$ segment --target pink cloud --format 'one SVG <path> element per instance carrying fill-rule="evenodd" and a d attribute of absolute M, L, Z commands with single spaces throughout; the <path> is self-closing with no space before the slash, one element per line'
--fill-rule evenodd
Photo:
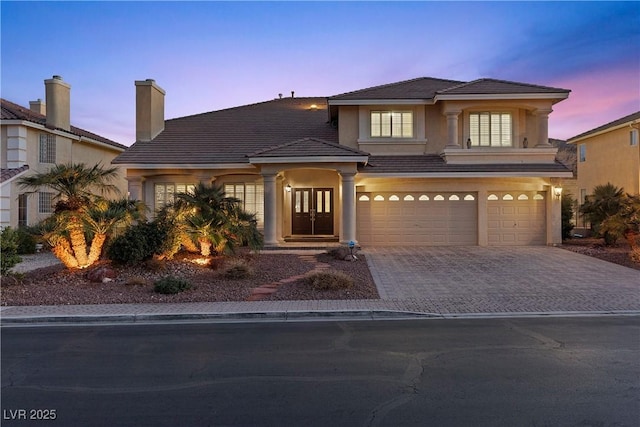
<path fill-rule="evenodd" d="M 567 139 L 605 124 L 634 112 L 640 110 L 640 76 L 637 69 L 612 69 L 603 71 L 593 69 L 578 75 L 575 78 L 550 82 L 549 86 L 571 89 L 571 93 L 568 99 L 557 104 L 554 108 L 554 113 L 550 116 L 549 133 L 551 138 Z"/>

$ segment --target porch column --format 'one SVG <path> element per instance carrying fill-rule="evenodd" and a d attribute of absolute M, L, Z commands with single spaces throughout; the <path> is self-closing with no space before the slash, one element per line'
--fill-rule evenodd
<path fill-rule="evenodd" d="M 448 136 L 446 148 L 460 148 L 459 142 L 458 129 L 458 117 L 461 111 L 446 111 L 447 121 L 447 134 Z"/>
<path fill-rule="evenodd" d="M 342 231 L 340 237 L 340 242 L 347 245 L 351 240 L 357 243 L 356 236 L 356 212 L 355 195 L 356 195 L 354 179 L 356 173 L 350 173 L 340 172 L 341 181 L 342 203 L 341 209 L 342 215 L 341 223 Z"/>
<path fill-rule="evenodd" d="M 554 186 L 552 184 L 545 187 L 546 193 L 546 222 L 547 226 L 546 235 L 546 244 L 552 246 L 557 246 L 562 244 L 562 222 L 561 201 L 561 197 L 556 197 L 553 190 Z"/>
<path fill-rule="evenodd" d="M 277 211 L 276 173 L 263 173 L 264 189 L 264 244 L 267 246 L 275 246 L 278 244 L 277 237 L 277 223 L 276 219 Z"/>
<path fill-rule="evenodd" d="M 535 147 L 550 147 L 549 139 L 548 134 L 548 117 L 552 110 L 550 109 L 539 109 L 534 113 L 537 117 L 538 121 L 538 142 Z"/>

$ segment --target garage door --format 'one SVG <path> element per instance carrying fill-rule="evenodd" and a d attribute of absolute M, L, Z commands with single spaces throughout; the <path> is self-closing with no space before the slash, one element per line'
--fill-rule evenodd
<path fill-rule="evenodd" d="M 373 192 L 373 193 L 357 193 L 357 237 L 360 244 L 381 246 L 386 245 L 477 245 L 477 193 L 427 193 Z"/>
<path fill-rule="evenodd" d="M 488 195 L 487 207 L 488 211 L 488 245 L 542 245 L 546 243 L 546 202 L 544 193 L 536 192 L 493 192 Z"/>

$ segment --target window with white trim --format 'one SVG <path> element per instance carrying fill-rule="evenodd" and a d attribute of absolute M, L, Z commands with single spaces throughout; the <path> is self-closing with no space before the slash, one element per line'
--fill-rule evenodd
<path fill-rule="evenodd" d="M 44 134 L 40 134 L 39 143 L 39 163 L 56 163 L 56 135 L 43 133 Z"/>
<path fill-rule="evenodd" d="M 259 226 L 263 226 L 264 216 L 264 188 L 263 184 L 257 183 L 229 183 L 224 185 L 224 192 L 227 197 L 234 197 L 240 200 L 242 203 L 243 210 L 256 215 L 256 219 Z"/>
<path fill-rule="evenodd" d="M 50 214 L 54 212 L 53 199 L 54 193 L 48 192 L 39 192 L 38 195 L 39 195 L 38 212 L 41 214 Z"/>
<path fill-rule="evenodd" d="M 470 113 L 469 118 L 469 126 L 471 145 L 473 147 L 513 147 L 512 128 L 512 118 L 510 113 L 496 112 L 480 112 L 478 113 Z"/>
<path fill-rule="evenodd" d="M 632 129 L 630 132 L 630 145 L 633 146 L 637 146 L 639 141 L 639 130 L 637 129 Z"/>
<path fill-rule="evenodd" d="M 24 227 L 28 225 L 28 194 L 20 194 L 18 197 L 18 227 Z"/>
<path fill-rule="evenodd" d="M 413 113 L 412 111 L 371 111 L 370 117 L 371 129 L 371 138 L 413 138 L 414 134 Z"/>
<path fill-rule="evenodd" d="M 163 183 L 159 184 L 155 184 L 154 188 L 155 196 L 155 209 L 158 210 L 162 209 L 165 206 L 174 202 L 176 193 L 192 193 L 195 187 L 195 184 L 178 183 Z"/>

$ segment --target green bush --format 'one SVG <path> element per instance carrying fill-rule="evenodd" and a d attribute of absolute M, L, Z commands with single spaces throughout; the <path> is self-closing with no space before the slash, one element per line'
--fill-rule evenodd
<path fill-rule="evenodd" d="M 571 232 L 575 226 L 572 221 L 574 213 L 574 207 L 575 201 L 571 194 L 567 194 L 562 197 L 561 204 L 562 235 L 562 239 L 567 239 L 571 237 Z"/>
<path fill-rule="evenodd" d="M 113 261 L 120 263 L 137 263 L 149 259 L 155 254 L 162 254 L 167 237 L 167 230 L 156 222 L 142 222 L 130 227 L 122 234 L 117 237 L 111 242 L 107 251 L 107 257 Z"/>
<path fill-rule="evenodd" d="M 355 281 L 351 277 L 344 273 L 339 271 L 321 271 L 317 272 L 311 273 L 304 278 L 304 283 L 318 290 L 333 290 L 346 289 L 352 287 Z"/>
<path fill-rule="evenodd" d="M 191 284 L 187 281 L 183 279 L 177 278 L 172 276 L 168 276 L 158 280 L 154 284 L 154 290 L 156 293 L 167 294 L 176 294 L 184 291 L 191 288 Z"/>
<path fill-rule="evenodd" d="M 31 230 L 25 227 L 21 227 L 16 230 L 17 234 L 18 244 L 18 254 L 34 254 L 36 251 L 36 237 L 32 234 Z"/>
<path fill-rule="evenodd" d="M 0 274 L 4 275 L 8 274 L 12 267 L 19 263 L 21 259 L 18 254 L 18 234 L 16 230 L 6 227 L 0 233 Z"/>
<path fill-rule="evenodd" d="M 225 270 L 224 276 L 229 279 L 242 279 L 251 277 L 253 274 L 253 270 L 246 261 L 242 259 L 238 259 L 230 264 Z"/>

